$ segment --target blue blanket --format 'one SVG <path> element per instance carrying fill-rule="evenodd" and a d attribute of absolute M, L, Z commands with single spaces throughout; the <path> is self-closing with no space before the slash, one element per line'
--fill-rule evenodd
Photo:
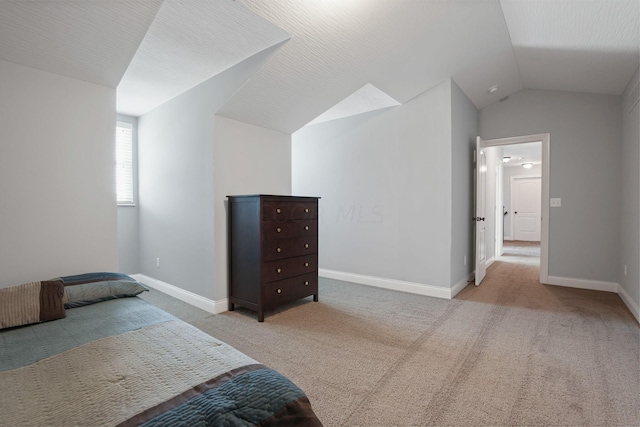
<path fill-rule="evenodd" d="M 227 345 L 137 297 L 116 299 L 67 310 L 67 317 L 61 320 L 0 331 L 0 406 L 3 410 L 0 420 L 15 426 L 117 425 L 122 426 L 280 426 L 284 425 L 321 426 L 304 392 L 288 379 Z M 46 408 L 65 408 L 59 412 Z"/>

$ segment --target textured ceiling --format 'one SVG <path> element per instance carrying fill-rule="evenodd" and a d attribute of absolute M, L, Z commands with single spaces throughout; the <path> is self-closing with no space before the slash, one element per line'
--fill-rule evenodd
<path fill-rule="evenodd" d="M 360 90 L 370 84 L 402 104 L 451 76 L 479 109 L 523 88 L 620 94 L 640 62 L 639 0 L 473 0 L 165 0 L 34 0 L 0 0 L 0 59 L 118 89 L 118 112 L 138 115 L 232 66 L 292 37 L 218 113 L 225 116 L 290 134 L 308 123 L 359 108 L 376 98 L 361 96 Z M 487 88 L 497 84 L 497 92 L 489 94 Z"/>
<path fill-rule="evenodd" d="M 190 88 L 214 76 L 263 50 L 290 38 L 289 34 L 231 0 L 206 1 L 202 0 L 165 0 L 118 88 L 117 94 L 118 112 L 134 116 L 139 116 Z"/>
<path fill-rule="evenodd" d="M 113 88 L 117 86 L 160 7 L 162 0 L 137 1 L 133 0 L 86 1 L 36 0 L 2 0 L 0 4 L 0 59 L 85 81 Z"/>
<path fill-rule="evenodd" d="M 522 87 L 499 1 L 402 1 L 380 0 L 241 0 L 243 5 L 294 35 L 292 40 L 245 85 L 236 94 L 218 113 L 224 116 L 289 133 L 294 132 L 366 84 L 371 83 L 401 103 L 406 102 L 452 75 L 478 108 L 493 102 Z M 485 88 L 499 83 L 502 90 L 489 95 Z"/>
<path fill-rule="evenodd" d="M 370 83 L 403 103 L 451 76 L 477 107 L 481 108 L 523 88 L 618 94 L 622 92 L 639 64 L 639 0 L 580 0 L 515 1 L 341 0 L 239 0 L 248 8 L 294 35 L 292 41 L 244 86 L 219 113 L 243 121 L 291 133 L 313 120 L 365 84 Z M 490 95 L 486 89 L 497 84 L 498 90 Z"/>
<path fill-rule="evenodd" d="M 509 31 L 523 84 L 527 88 L 614 94 L 621 94 L 638 66 L 640 23 L 640 0 L 554 1 L 508 1 L 502 0 L 501 4 Z"/>

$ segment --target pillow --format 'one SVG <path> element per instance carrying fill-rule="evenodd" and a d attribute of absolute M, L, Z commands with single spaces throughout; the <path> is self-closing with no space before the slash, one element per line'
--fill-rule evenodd
<path fill-rule="evenodd" d="M 66 315 L 63 304 L 64 290 L 64 286 L 62 280 L 54 280 L 28 283 L 13 287 L 0 289 L 0 329 L 37 323 L 64 318 Z"/>
<path fill-rule="evenodd" d="M 132 297 L 149 290 L 139 282 L 126 274 L 118 273 L 101 272 L 99 273 L 89 273 L 78 275 L 61 277 L 60 279 L 64 284 L 64 296 L 63 300 L 65 308 L 73 308 L 117 298 Z"/>

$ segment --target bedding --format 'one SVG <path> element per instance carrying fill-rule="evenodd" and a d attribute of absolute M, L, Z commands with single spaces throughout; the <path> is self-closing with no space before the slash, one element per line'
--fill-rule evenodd
<path fill-rule="evenodd" d="M 124 298 L 134 296 L 148 290 L 144 285 L 126 274 L 106 272 L 100 272 L 98 273 L 88 273 L 70 276 L 66 276 L 53 280 L 61 280 L 64 285 L 64 308 L 70 308 L 78 307 L 117 298 Z"/>
<path fill-rule="evenodd" d="M 285 377 L 211 336 L 136 297 L 115 299 L 67 310 L 67 317 L 60 320 L 0 331 L 0 425 L 15 426 L 150 426 L 321 425 L 303 391 Z"/>
<path fill-rule="evenodd" d="M 23 284 L 18 286 L 0 289 L 0 329 L 8 328 L 60 319 L 65 317 L 65 311 L 63 305 L 63 299 L 64 289 L 62 281 L 58 280 L 42 281 Z"/>

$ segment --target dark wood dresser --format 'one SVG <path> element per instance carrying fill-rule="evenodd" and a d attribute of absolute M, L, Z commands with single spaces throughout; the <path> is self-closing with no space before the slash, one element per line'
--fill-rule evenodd
<path fill-rule="evenodd" d="M 318 198 L 269 195 L 239 195 L 228 197 L 228 288 L 229 310 L 233 312 L 235 303 L 258 312 L 258 322 L 264 322 L 264 312 L 293 301 L 313 295 L 313 300 L 318 301 Z"/>

